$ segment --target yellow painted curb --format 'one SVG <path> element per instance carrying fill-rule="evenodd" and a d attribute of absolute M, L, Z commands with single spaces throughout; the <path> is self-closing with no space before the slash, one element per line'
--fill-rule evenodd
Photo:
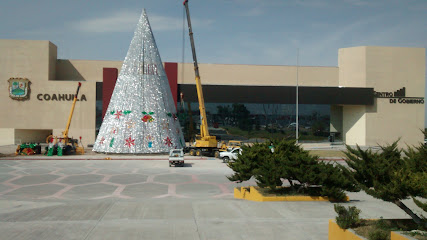
<path fill-rule="evenodd" d="M 352 230 L 348 229 L 342 229 L 336 224 L 334 220 L 329 220 L 329 225 L 328 240 L 362 240 L 366 239 L 355 234 Z"/>
<path fill-rule="evenodd" d="M 257 201 L 261 202 L 268 201 L 329 201 L 331 200 L 327 197 L 315 196 L 263 196 L 255 187 L 251 186 L 249 188 L 247 187 L 234 188 L 234 197 L 237 199 L 243 199 L 253 201 Z M 347 196 L 345 201 L 349 201 L 348 197 Z"/>
<path fill-rule="evenodd" d="M 391 240 L 409 240 L 416 239 L 408 236 L 406 236 L 401 234 L 397 232 L 391 231 Z"/>
<path fill-rule="evenodd" d="M 337 223 L 333 220 L 329 220 L 328 240 L 363 240 L 367 239 L 356 234 L 353 230 L 349 229 L 343 229 L 339 227 Z M 391 231 L 391 234 L 390 239 L 393 240 L 415 240 L 415 238 L 403 235 L 397 232 Z"/>

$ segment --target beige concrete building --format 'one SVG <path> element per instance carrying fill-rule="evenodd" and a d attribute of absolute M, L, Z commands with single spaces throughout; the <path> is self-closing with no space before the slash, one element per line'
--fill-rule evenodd
<path fill-rule="evenodd" d="M 424 129 L 425 49 L 419 48 L 379 47 L 355 47 L 340 49 L 338 53 L 339 67 L 278 66 L 207 64 L 200 64 L 200 69 L 206 102 L 231 103 L 235 102 L 291 104 L 295 104 L 295 86 L 297 75 L 301 93 L 299 104 L 326 104 L 330 106 L 330 131 L 341 133 L 343 142 L 353 145 L 371 146 L 391 142 L 401 137 L 401 144 L 417 144 L 424 139 L 420 129 Z M 81 137 L 84 144 L 93 144 L 95 140 L 97 115 L 102 114 L 96 109 L 97 101 L 103 100 L 104 104 L 109 102 L 108 89 L 111 95 L 116 76 L 111 69 L 119 73 L 122 61 L 101 61 L 57 59 L 57 47 L 49 41 L 15 40 L 0 40 L 0 88 L 4 90 L 0 91 L 0 145 L 17 144 L 24 142 L 42 142 L 51 133 L 60 136 L 65 127 L 78 82 L 82 82 L 79 99 L 76 105 L 70 128 L 69 135 L 75 138 Z M 194 73 L 192 64 L 164 63 L 175 100 L 179 101 L 179 93 L 184 91 L 187 101 L 195 101 Z M 29 89 L 16 92 L 27 85 L 10 85 L 18 79 L 29 79 Z"/>
<path fill-rule="evenodd" d="M 369 87 L 374 89 L 375 93 L 374 104 L 362 106 L 342 106 L 334 108 L 334 114 L 342 115 L 342 120 L 338 118 L 342 124 L 337 130 L 343 133 L 343 140 L 350 145 L 358 144 L 371 146 L 379 144 L 390 143 L 400 137 L 400 146 L 407 144 L 412 145 L 422 141 L 424 136 L 421 132 L 424 128 L 425 108 L 424 103 L 425 81 L 425 49 L 421 48 L 375 47 L 354 47 L 339 50 L 339 85 L 345 87 Z"/>

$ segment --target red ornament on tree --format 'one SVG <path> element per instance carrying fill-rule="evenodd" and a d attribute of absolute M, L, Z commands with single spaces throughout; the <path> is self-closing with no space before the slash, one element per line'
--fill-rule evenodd
<path fill-rule="evenodd" d="M 123 116 L 122 111 L 117 111 L 115 115 L 114 113 L 115 117 L 116 115 L 115 119 L 119 119 L 121 115 L 122 116 Z"/>
<path fill-rule="evenodd" d="M 170 137 L 168 137 L 164 139 L 165 143 L 165 145 L 169 146 L 169 147 L 173 145 L 172 141 Z"/>
<path fill-rule="evenodd" d="M 135 145 L 134 140 L 135 142 L 135 139 L 131 139 L 131 135 L 129 138 L 125 139 L 126 141 L 125 145 L 129 147 L 129 148 L 134 145 Z"/>

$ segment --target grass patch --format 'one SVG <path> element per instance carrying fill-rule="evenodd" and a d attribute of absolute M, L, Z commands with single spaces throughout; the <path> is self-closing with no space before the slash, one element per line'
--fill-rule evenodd
<path fill-rule="evenodd" d="M 410 219 L 380 219 L 378 220 L 361 220 L 359 226 L 353 229 L 357 234 L 364 237 L 368 239 L 372 239 L 374 237 L 371 235 L 381 235 L 381 232 L 383 232 L 387 235 L 386 239 L 390 239 L 390 231 L 408 231 L 417 230 L 417 225 Z M 427 240 L 427 235 L 423 235 L 421 232 L 416 231 L 410 232 L 404 234 L 410 235 L 414 238 L 418 240 Z"/>
<path fill-rule="evenodd" d="M 308 135 L 300 135 L 299 140 L 302 141 L 306 140 L 315 141 L 321 141 L 326 140 L 329 138 L 322 136 L 317 136 L 310 134 Z M 294 135 L 295 137 L 295 134 Z"/>
<path fill-rule="evenodd" d="M 308 150 L 310 155 L 314 156 L 315 155 L 316 155 L 320 157 L 339 157 L 346 158 L 346 156 L 342 151 L 338 150 Z"/>

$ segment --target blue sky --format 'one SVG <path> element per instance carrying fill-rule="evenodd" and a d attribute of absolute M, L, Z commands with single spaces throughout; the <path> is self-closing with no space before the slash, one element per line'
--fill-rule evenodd
<path fill-rule="evenodd" d="M 300 49 L 300 65 L 315 66 L 337 66 L 337 54 L 339 48 L 364 45 L 385 46 L 418 47 L 427 48 L 427 0 L 214 0 L 190 0 L 190 8 L 199 63 L 283 65 L 296 65 L 296 48 Z M 163 61 L 182 62 L 182 47 L 183 9 L 182 0 L 129 0 L 121 1 L 114 0 L 91 1 L 75 0 L 71 1 L 59 0 L 0 0 L 0 38 L 11 39 L 24 39 L 49 40 L 58 46 L 58 59 L 123 60 L 125 56 L 137 22 L 143 8 L 146 9 L 156 40 Z M 191 53 L 189 49 L 188 35 L 185 35 L 185 62 L 191 62 Z"/>

